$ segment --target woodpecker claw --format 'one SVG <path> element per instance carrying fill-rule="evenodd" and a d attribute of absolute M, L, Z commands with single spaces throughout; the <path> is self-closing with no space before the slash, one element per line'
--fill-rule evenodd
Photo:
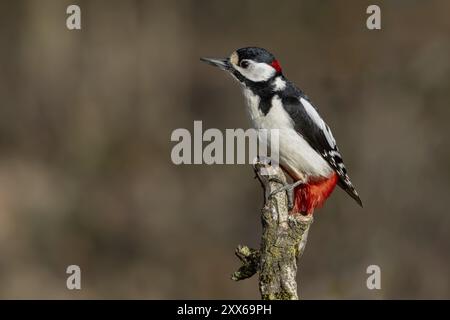
<path fill-rule="evenodd" d="M 276 194 L 280 192 L 285 191 L 287 196 L 288 208 L 289 212 L 293 209 L 294 205 L 294 188 L 302 184 L 304 182 L 301 180 L 299 180 L 291 184 L 284 182 L 277 178 L 272 178 L 269 180 L 277 182 L 283 185 L 283 186 L 275 190 L 270 193 L 269 198 L 273 197 Z"/>

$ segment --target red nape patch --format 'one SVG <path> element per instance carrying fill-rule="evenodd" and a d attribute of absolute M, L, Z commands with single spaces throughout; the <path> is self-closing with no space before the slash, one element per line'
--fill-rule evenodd
<path fill-rule="evenodd" d="M 282 70 L 280 65 L 278 61 L 277 60 L 273 60 L 273 63 L 272 61 L 271 66 L 278 72 L 276 73 L 281 73 Z"/>
<path fill-rule="evenodd" d="M 334 189 L 338 181 L 338 177 L 335 172 L 331 177 L 325 180 L 315 181 L 311 181 L 305 185 L 301 185 L 295 188 L 295 195 L 293 212 L 298 212 L 303 214 L 312 215 L 316 207 L 322 206 L 325 201 L 330 195 Z"/>

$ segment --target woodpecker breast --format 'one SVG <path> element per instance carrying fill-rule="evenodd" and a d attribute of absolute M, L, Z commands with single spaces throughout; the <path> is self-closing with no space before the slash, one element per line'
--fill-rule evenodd
<path fill-rule="evenodd" d="M 262 99 L 248 88 L 244 88 L 244 95 L 246 98 L 248 113 L 250 117 L 252 124 L 255 129 L 279 129 L 279 149 L 280 165 L 296 180 L 304 180 L 322 178 L 328 178 L 333 174 L 333 170 L 320 154 L 316 152 L 302 136 L 295 130 L 293 121 L 284 109 L 280 97 L 275 93 L 270 100 L 267 113 L 264 113 L 261 103 Z"/>

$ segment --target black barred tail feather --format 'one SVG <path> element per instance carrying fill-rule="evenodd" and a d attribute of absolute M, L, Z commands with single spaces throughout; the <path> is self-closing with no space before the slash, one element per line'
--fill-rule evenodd
<path fill-rule="evenodd" d="M 340 179 L 338 183 L 338 184 L 343 190 L 347 192 L 347 194 L 351 196 L 362 208 L 363 206 L 362 202 L 355 188 L 352 184 L 346 175 L 347 179 Z"/>

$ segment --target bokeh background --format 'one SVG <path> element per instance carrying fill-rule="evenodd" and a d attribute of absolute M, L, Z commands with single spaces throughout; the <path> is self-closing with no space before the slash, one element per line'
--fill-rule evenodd
<path fill-rule="evenodd" d="M 299 270 L 300 295 L 307 299 L 450 298 L 450 216 L 448 206 L 450 187 L 449 111 L 450 89 L 450 1 L 375 1 L 382 9 L 382 31 L 369 31 L 366 27 L 366 9 L 373 1 L 182 1 L 121 1 L 1 0 L 0 7 L 0 298 L 202 298 L 259 298 L 256 278 L 234 284 L 229 276 L 239 265 L 233 253 L 237 244 L 259 245 L 262 192 L 249 165 L 173 165 L 170 158 L 172 130 L 179 128 L 193 129 L 193 120 L 202 120 L 204 128 L 247 128 L 249 124 L 238 85 L 217 70 L 200 63 L 199 56 L 225 56 L 242 46 L 262 46 L 276 54 L 287 76 L 309 95 L 333 130 L 353 180 L 366 206 L 362 210 L 343 192 L 337 189 L 323 209 L 318 211 Z M 77 263 L 82 269 L 82 291 L 69 291 L 66 287 L 66 266 Z M 79 4 L 82 11 L 82 31 L 70 31 L 65 27 L 67 5 Z M 370 291 L 366 286 L 366 266 L 379 264 L 382 274 L 382 289 Z"/>

